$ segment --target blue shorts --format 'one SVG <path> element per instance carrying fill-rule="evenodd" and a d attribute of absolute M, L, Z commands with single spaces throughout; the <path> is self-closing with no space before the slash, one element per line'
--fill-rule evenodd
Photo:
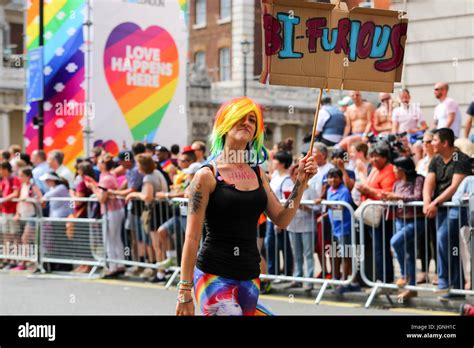
<path fill-rule="evenodd" d="M 179 215 L 181 216 L 175 216 L 169 219 L 159 227 L 166 229 L 172 236 L 176 231 L 178 231 L 182 234 L 184 234 L 186 229 L 187 218 L 188 217 L 184 216 Z"/>
<path fill-rule="evenodd" d="M 129 220 L 129 227 L 133 234 L 134 233 L 138 242 L 144 242 L 147 244 L 151 243 L 150 242 L 150 236 L 144 232 L 141 221 L 140 216 L 133 214 L 130 213 L 128 218 Z"/>

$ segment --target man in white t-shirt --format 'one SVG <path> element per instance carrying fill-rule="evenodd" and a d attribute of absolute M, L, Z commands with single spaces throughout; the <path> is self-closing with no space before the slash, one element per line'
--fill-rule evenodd
<path fill-rule="evenodd" d="M 437 82 L 434 87 L 434 92 L 435 96 L 440 102 L 436 107 L 434 111 L 434 121 L 432 129 L 449 128 L 453 130 L 455 136 L 458 137 L 460 136 L 461 125 L 462 119 L 462 115 L 458 105 L 453 99 L 448 97 L 448 93 L 449 87 L 447 83 L 443 82 Z"/>
<path fill-rule="evenodd" d="M 423 115 L 421 111 L 419 103 L 411 103 L 411 97 L 409 93 L 408 89 L 402 89 L 399 94 L 400 106 L 396 107 L 392 112 L 392 133 L 402 133 L 406 132 L 411 135 L 425 130 L 428 128 Z"/>
<path fill-rule="evenodd" d="M 323 179 L 330 169 L 334 167 L 331 163 L 328 163 L 328 149 L 323 143 L 315 143 L 313 149 L 313 155 L 318 168 L 317 172 L 308 182 L 308 188 L 305 192 L 305 199 L 312 200 L 316 200 L 320 198 L 323 190 Z M 317 246 L 317 256 L 321 266 L 325 264 L 326 269 L 325 272 L 329 274 L 328 265 L 329 263 L 326 259 L 323 263 L 324 253 L 324 246 L 330 244 L 328 241 L 327 236 L 329 230 L 324 222 L 323 222 L 325 234 L 322 229 L 316 228 L 315 239 Z M 322 206 L 320 204 L 316 204 L 311 207 L 317 216 L 323 212 Z"/>
<path fill-rule="evenodd" d="M 318 170 L 316 174 L 308 181 L 308 190 L 311 190 L 311 194 L 308 199 L 316 199 L 320 198 L 322 192 L 323 186 L 323 180 L 324 176 L 328 173 L 330 169 L 334 167 L 332 164 L 327 162 L 328 154 L 328 149 L 324 144 L 320 143 L 315 143 L 313 147 L 313 155 L 318 166 Z M 316 213 L 321 211 L 321 205 L 316 205 L 314 209 Z"/>

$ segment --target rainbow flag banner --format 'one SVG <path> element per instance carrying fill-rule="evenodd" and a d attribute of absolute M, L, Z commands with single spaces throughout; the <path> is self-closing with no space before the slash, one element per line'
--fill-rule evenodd
<path fill-rule="evenodd" d="M 187 31 L 186 21 L 187 5 L 186 0 L 143 1 L 127 0 L 95 1 L 93 9 L 93 18 L 107 19 L 94 21 L 94 41 L 92 45 L 93 77 L 91 94 L 95 112 L 93 123 L 95 142 L 112 143 L 120 147 L 129 147 L 135 141 L 156 142 L 166 146 L 176 143 L 184 145 L 187 141 L 186 82 Z"/>
<path fill-rule="evenodd" d="M 44 147 L 46 151 L 57 149 L 65 151 L 65 165 L 72 166 L 76 158 L 83 155 L 83 135 L 84 113 L 86 105 L 84 85 L 85 72 L 84 67 L 84 58 L 85 46 L 83 34 L 83 26 L 86 7 L 86 0 L 49 0 L 44 2 L 44 70 Z M 26 51 L 39 47 L 39 0 L 28 0 L 27 4 L 26 17 Z M 25 144 L 28 153 L 38 148 L 38 131 L 33 125 L 33 118 L 38 116 L 38 102 L 31 102 L 26 105 Z"/>

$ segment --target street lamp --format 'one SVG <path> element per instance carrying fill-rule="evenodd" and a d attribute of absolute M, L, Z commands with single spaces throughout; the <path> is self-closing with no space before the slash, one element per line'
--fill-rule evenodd
<path fill-rule="evenodd" d="M 247 40 L 245 38 L 245 40 L 241 42 L 242 51 L 244 60 L 243 63 L 243 76 L 244 74 L 243 81 L 243 87 L 244 91 L 243 95 L 246 96 L 247 94 L 247 56 L 250 52 L 250 45 L 251 43 Z"/>

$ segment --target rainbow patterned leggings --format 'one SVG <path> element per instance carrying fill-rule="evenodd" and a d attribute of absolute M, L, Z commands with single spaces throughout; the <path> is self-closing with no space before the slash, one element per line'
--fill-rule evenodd
<path fill-rule="evenodd" d="M 252 280 L 242 281 L 226 278 L 202 272 L 202 271 L 195 267 L 194 278 L 194 292 L 199 306 L 203 315 L 208 316 L 267 316 L 274 315 L 258 302 L 258 298 L 260 289 L 260 279 L 258 278 Z"/>

